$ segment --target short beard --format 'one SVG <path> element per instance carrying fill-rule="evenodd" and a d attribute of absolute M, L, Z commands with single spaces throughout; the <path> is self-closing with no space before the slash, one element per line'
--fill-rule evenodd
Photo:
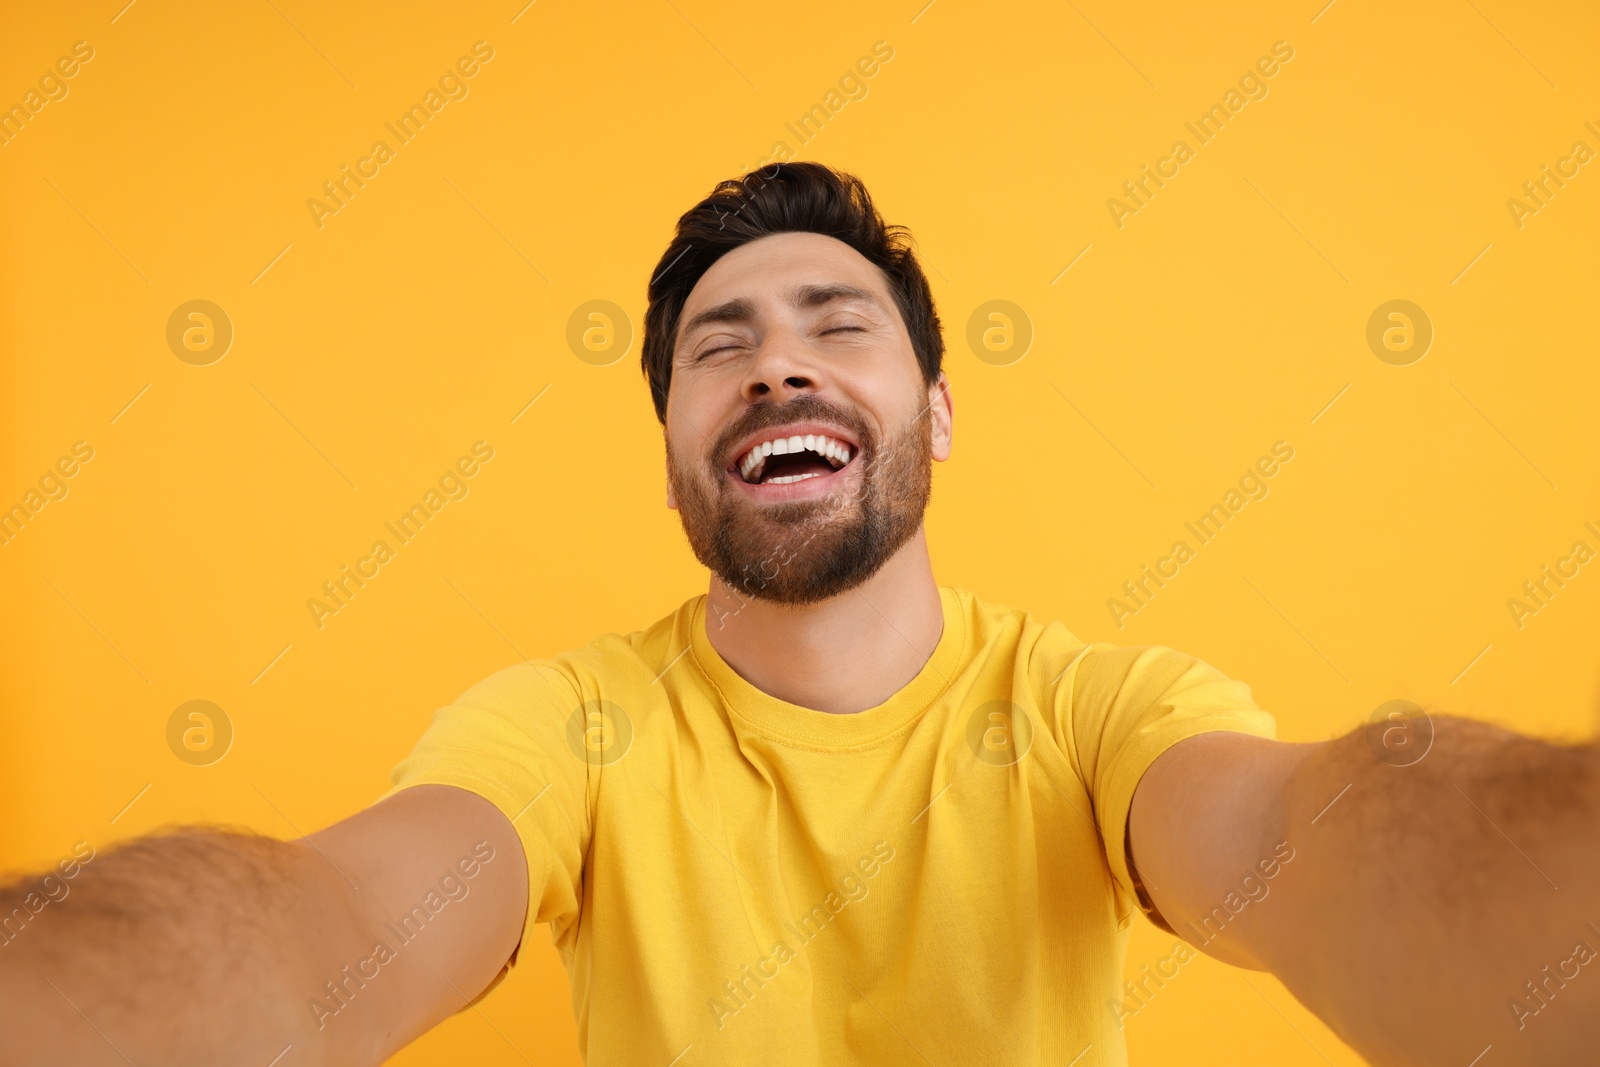
<path fill-rule="evenodd" d="M 710 451 L 709 469 L 699 472 L 690 469 L 695 460 L 679 456 L 667 440 L 668 474 L 687 538 L 697 559 L 730 589 L 747 597 L 792 606 L 811 604 L 848 592 L 870 579 L 920 528 L 931 493 L 932 439 L 931 417 L 926 407 L 898 435 L 879 443 L 862 419 L 812 394 L 802 394 L 781 407 L 757 406 L 728 429 Z M 852 464 L 863 464 L 852 485 L 818 499 L 761 506 L 737 496 L 717 463 L 734 441 L 760 429 L 803 420 L 830 422 L 847 428 L 855 435 L 858 454 Z"/>

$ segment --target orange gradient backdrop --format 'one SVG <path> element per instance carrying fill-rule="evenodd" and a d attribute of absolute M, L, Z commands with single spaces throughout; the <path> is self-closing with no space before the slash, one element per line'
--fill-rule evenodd
<path fill-rule="evenodd" d="M 954 459 L 938 470 L 928 528 L 940 579 L 1063 622 L 1082 638 L 1179 647 L 1248 682 L 1287 740 L 1325 739 L 1396 698 L 1567 738 L 1595 729 L 1600 564 L 1588 563 L 1532 612 L 1507 605 L 1581 541 L 1600 551 L 1596 342 L 1600 164 L 1573 155 L 1600 151 L 1599 12 L 1581 3 L 1241 4 L 839 3 L 761 9 L 713 0 L 364 5 L 112 1 L 11 9 L 0 42 L 0 105 L 24 105 L 0 150 L 0 508 L 21 505 L 27 521 L 0 546 L 0 867 L 33 867 L 173 823 L 218 821 L 292 838 L 370 804 L 439 706 L 500 666 L 648 624 L 704 585 L 664 499 L 661 438 L 636 363 L 645 284 L 677 216 L 718 181 L 780 155 L 821 160 L 863 176 L 889 219 L 914 229 L 944 320 L 957 417 Z M 1198 960 L 1126 1024 L 1132 1063 L 1351 1065 L 1360 1061 L 1270 978 Z M 565 973 L 543 937 L 501 989 L 394 1058 L 397 1064 L 577 1064 Z M 479 440 L 494 458 L 336 614 L 316 620 L 306 605 Z M 168 718 L 191 699 L 221 707 L 234 734 L 223 759 L 197 767 L 168 747 Z M 1207 545 L 1184 530 L 1280 440 L 1295 454 Z M 169 318 L 193 299 L 219 307 L 234 334 L 225 355 L 168 344 Z M 1390 300 L 1410 300 L 1432 326 L 1426 353 L 1368 345 L 1368 318 Z M 480 41 L 493 53 L 452 91 L 408 144 L 387 130 Z M 1106 604 L 1182 538 L 1197 552 L 1133 614 Z M 622 308 L 608 353 L 568 344 L 573 310 L 600 299 Z M 1279 41 L 1293 56 L 1242 90 L 1223 130 L 1204 143 L 1186 127 L 1228 96 Z M 307 205 L 382 140 L 393 152 L 336 212 Z M 1166 954 L 1172 941 L 1141 920 L 1130 945 L 1129 972 Z M 46 475 L 80 441 L 93 455 L 58 482 Z M 1148 166 L 1169 174 L 1135 201 L 1122 188 Z"/>

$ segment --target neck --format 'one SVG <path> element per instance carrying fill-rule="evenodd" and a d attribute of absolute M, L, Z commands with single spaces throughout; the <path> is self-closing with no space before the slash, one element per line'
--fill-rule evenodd
<path fill-rule="evenodd" d="M 863 585 L 819 603 L 794 606 L 747 598 L 713 576 L 708 596 L 706 632 L 712 646 L 739 676 L 773 697 L 805 708 L 839 714 L 858 712 L 882 704 L 913 679 L 931 656 L 943 632 L 943 611 L 922 528 Z"/>

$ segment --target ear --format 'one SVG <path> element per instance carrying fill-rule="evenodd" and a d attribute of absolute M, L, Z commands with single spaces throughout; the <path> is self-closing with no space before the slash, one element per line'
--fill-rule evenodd
<path fill-rule="evenodd" d="M 941 371 L 936 381 L 928 387 L 928 401 L 930 418 L 932 423 L 932 457 L 937 461 L 946 461 L 951 453 L 953 434 L 953 400 L 947 375 Z"/>

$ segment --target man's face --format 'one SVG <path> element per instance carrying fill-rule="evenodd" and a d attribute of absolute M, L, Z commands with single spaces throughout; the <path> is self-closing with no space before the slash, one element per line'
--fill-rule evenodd
<path fill-rule="evenodd" d="M 699 280 L 680 315 L 665 424 L 669 506 L 677 508 L 696 557 L 736 593 L 781 603 L 808 604 L 845 592 L 871 577 L 920 527 L 931 484 L 931 460 L 949 457 L 952 409 L 945 377 L 926 386 L 903 321 L 879 269 L 843 242 L 815 233 L 783 233 L 748 243 L 722 256 Z"/>

